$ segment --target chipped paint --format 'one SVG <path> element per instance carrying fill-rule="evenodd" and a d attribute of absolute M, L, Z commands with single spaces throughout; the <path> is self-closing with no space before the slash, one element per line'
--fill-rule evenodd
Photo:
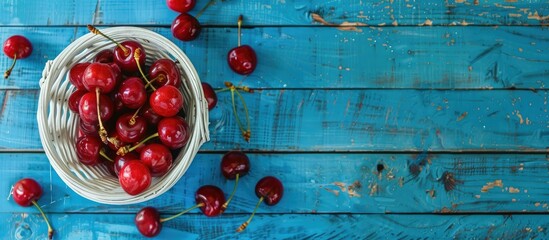
<path fill-rule="evenodd" d="M 327 188 L 323 188 L 327 191 L 330 192 L 336 196 L 339 196 L 340 191 L 332 189 Z"/>
<path fill-rule="evenodd" d="M 519 193 L 520 191 L 520 189 L 512 187 L 509 187 L 508 189 L 509 193 Z"/>
<path fill-rule="evenodd" d="M 531 19 L 541 21 L 547 20 L 549 19 L 549 15 L 545 16 L 540 16 L 538 12 L 536 11 L 533 13 L 529 13 L 528 15 L 528 19 Z"/>
<path fill-rule="evenodd" d="M 468 114 L 468 112 L 464 112 L 457 118 L 456 122 L 457 120 L 458 122 L 463 120 Z"/>
<path fill-rule="evenodd" d="M 481 192 L 487 192 L 495 187 L 498 187 L 503 188 L 503 185 L 502 180 L 494 180 L 496 181 L 486 183 L 486 185 L 485 185 L 481 188 Z"/>
<path fill-rule="evenodd" d="M 357 27 L 363 26 L 367 26 L 367 24 L 359 22 L 348 22 L 346 21 L 340 24 L 336 24 L 330 23 L 323 19 L 320 15 L 316 13 L 312 13 L 311 16 L 315 22 L 318 22 L 326 26 L 333 26 L 342 31 L 349 31 L 362 32 L 362 29 L 361 29 Z"/>

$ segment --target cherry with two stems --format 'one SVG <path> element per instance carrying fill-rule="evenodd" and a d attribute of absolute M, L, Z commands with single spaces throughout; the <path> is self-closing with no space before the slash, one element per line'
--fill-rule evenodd
<path fill-rule="evenodd" d="M 42 187 L 40 185 L 37 181 L 31 178 L 23 178 L 15 183 L 12 189 L 12 195 L 14 200 L 17 204 L 21 206 L 26 207 L 33 205 L 38 209 L 45 221 L 47 225 L 48 229 L 48 239 L 52 240 L 54 231 L 50 224 L 49 220 L 40 206 L 37 202 L 41 197 L 43 193 Z"/>
<path fill-rule="evenodd" d="M 114 61 L 124 72 L 128 73 L 132 73 L 137 72 L 138 68 L 138 64 L 143 65 L 145 64 L 146 56 L 145 51 L 142 45 L 135 41 L 131 40 L 127 40 L 120 43 L 116 41 L 110 37 L 106 35 L 92 25 L 87 25 L 88 30 L 94 34 L 102 36 L 114 43 L 116 46 L 113 51 L 114 57 L 113 56 Z M 136 63 L 135 52 L 139 52 L 140 57 Z"/>
<path fill-rule="evenodd" d="M 205 185 L 198 189 L 195 194 L 195 199 L 196 205 L 170 217 L 166 218 L 161 218 L 157 209 L 149 206 L 142 209 L 136 214 L 134 221 L 139 232 L 146 237 L 153 237 L 159 234 L 162 228 L 162 223 L 176 218 L 194 209 L 199 208 L 207 217 L 212 217 L 220 215 L 223 211 L 222 206 L 225 201 L 225 197 L 223 191 L 218 187 L 211 185 Z"/>
<path fill-rule="evenodd" d="M 22 59 L 26 58 L 30 56 L 33 50 L 32 44 L 26 37 L 19 35 L 14 35 L 5 40 L 3 46 L 3 50 L 6 56 L 14 60 L 12 64 L 4 74 L 4 78 L 7 79 L 10 75 L 18 59 Z"/>
<path fill-rule="evenodd" d="M 283 186 L 280 180 L 272 176 L 268 176 L 263 178 L 258 181 L 255 187 L 255 193 L 259 200 L 252 214 L 236 231 L 240 232 L 246 229 L 249 224 L 257 211 L 261 203 L 264 202 L 270 206 L 276 205 L 282 198 L 284 190 Z"/>
<path fill-rule="evenodd" d="M 234 48 L 229 51 L 227 57 L 228 63 L 231 69 L 235 72 L 242 75 L 248 75 L 252 73 L 255 69 L 257 65 L 257 57 L 255 52 L 253 48 L 248 45 L 241 45 L 241 29 L 243 18 L 241 14 L 238 19 L 238 46 Z"/>
<path fill-rule="evenodd" d="M 245 175 L 249 172 L 250 166 L 250 162 L 248 156 L 244 153 L 240 151 L 230 151 L 223 156 L 221 161 L 220 168 L 221 166 L 221 171 L 224 177 L 231 180 L 235 180 L 235 184 L 233 190 L 231 194 L 225 203 L 222 207 L 223 209 L 227 208 L 235 193 L 239 182 L 239 178 Z"/>

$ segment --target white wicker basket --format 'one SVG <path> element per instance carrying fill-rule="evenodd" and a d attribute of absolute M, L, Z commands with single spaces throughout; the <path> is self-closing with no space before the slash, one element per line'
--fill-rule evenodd
<path fill-rule="evenodd" d="M 90 62 L 96 53 L 104 49 L 114 48 L 114 44 L 102 37 L 89 33 L 79 38 L 67 47 L 52 61 L 47 61 L 40 83 L 41 89 L 39 99 L 37 116 L 39 132 L 44 150 L 53 168 L 61 178 L 70 188 L 83 197 L 100 203 L 121 205 L 141 202 L 155 198 L 171 188 L 182 176 L 188 168 L 201 145 L 209 139 L 207 102 L 204 97 L 199 78 L 194 66 L 182 51 L 168 39 L 154 32 L 142 28 L 130 27 L 113 27 L 100 30 L 117 41 L 130 40 L 136 40 L 142 44 L 146 51 L 147 57 L 147 65 L 160 58 L 167 58 L 177 60 L 183 83 L 181 89 L 185 99 L 185 107 L 186 119 L 190 127 L 190 138 L 188 143 L 182 150 L 178 156 L 174 156 L 174 162 L 171 170 L 164 176 L 157 178 L 153 178 L 151 185 L 144 193 L 134 196 L 125 193 L 118 183 L 118 179 L 112 176 L 104 165 L 91 167 L 81 164 L 77 158 L 75 150 L 75 138 L 78 127 L 78 115 L 71 112 L 68 107 L 67 100 L 69 96 L 74 90 L 68 79 L 67 73 L 73 65 L 79 62 Z"/>

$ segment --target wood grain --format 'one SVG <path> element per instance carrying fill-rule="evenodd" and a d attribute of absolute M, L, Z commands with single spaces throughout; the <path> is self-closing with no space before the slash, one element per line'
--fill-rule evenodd
<path fill-rule="evenodd" d="M 244 13 L 247 25 L 318 25 L 312 15 L 317 13 L 330 23 L 348 25 L 398 26 L 437 25 L 463 26 L 472 25 L 544 25 L 548 23 L 546 16 L 549 12 L 549 8 L 545 0 L 487 0 L 483 1 L 463 0 L 438 1 L 434 0 L 414 1 L 401 0 L 365 1 L 332 0 L 328 1 L 308 0 L 272 0 L 252 2 L 242 0 L 218 1 L 198 18 L 204 25 L 236 25 L 237 16 Z M 29 0 L 5 1 L 0 11 L 0 24 L 12 26 L 25 25 L 79 25 L 94 24 L 117 25 L 170 25 L 177 14 L 168 8 L 164 1 L 148 0 L 132 1 L 128 0 L 76 1 L 63 1 L 37 2 Z M 198 1 L 196 8 L 189 13 L 195 15 L 209 1 Z"/>
<path fill-rule="evenodd" d="M 319 153 L 260 154 L 248 153 L 251 163 L 251 171 L 241 179 L 236 195 L 226 213 L 250 213 L 258 200 L 253 190 L 257 181 L 267 175 L 277 176 L 285 186 L 283 199 L 278 205 L 270 207 L 263 204 L 258 211 L 262 213 L 346 213 L 352 214 L 391 213 L 545 213 L 549 211 L 546 187 L 549 177 L 549 162 L 545 154 L 395 154 Z M 8 196 L 12 184 L 23 177 L 33 177 L 42 184 L 45 192 L 39 203 L 48 212 L 65 213 L 69 212 L 86 213 L 134 213 L 144 206 L 154 206 L 165 212 L 174 213 L 194 205 L 194 192 L 201 186 L 209 184 L 218 186 L 228 194 L 233 189 L 234 181 L 228 181 L 221 175 L 219 165 L 222 154 L 200 153 L 194 160 L 188 171 L 174 187 L 160 197 L 145 203 L 121 206 L 112 206 L 94 203 L 79 196 L 66 186 L 51 168 L 45 155 L 41 153 L 15 154 L 1 153 L 0 158 L 4 166 L 0 171 L 4 180 L 0 187 L 0 191 Z M 23 210 L 8 197 L 0 212 L 7 213 Z"/>
<path fill-rule="evenodd" d="M 295 28 L 262 27 L 243 30 L 243 42 L 252 46 L 259 57 L 257 70 L 246 78 L 232 72 L 225 61 L 227 52 L 236 45 L 236 30 L 232 28 L 206 28 L 198 40 L 191 42 L 182 42 L 173 38 L 169 28 L 150 28 L 175 42 L 189 56 L 201 79 L 217 88 L 223 87 L 224 81 L 243 82 L 252 87 L 269 89 L 276 88 L 327 89 L 331 88 L 470 89 L 547 89 L 546 79 L 549 75 L 549 39 L 545 29 L 530 27 L 400 27 L 394 28 L 362 27 L 355 31 L 342 31 L 335 28 Z M 33 43 L 36 49 L 30 58 L 21 60 L 7 81 L 0 81 L 0 89 L 37 89 L 45 62 L 53 59 L 73 40 L 87 33 L 84 27 L 54 27 L 16 28 L 0 28 L 0 35 L 25 34 Z M 0 60 L 0 68 L 5 69 L 10 66 L 12 60 L 2 56 Z"/>
<path fill-rule="evenodd" d="M 358 151 L 362 152 L 381 151 L 395 151 L 399 152 L 420 151 L 465 152 L 469 151 L 532 152 L 545 153 L 547 148 L 549 114 L 547 110 L 549 92 L 524 90 L 507 91 L 425 90 L 264 90 L 251 94 L 243 94 L 250 110 L 252 138 L 249 144 L 244 141 L 233 115 L 230 92 L 220 93 L 218 106 L 210 113 L 210 125 L 211 141 L 202 147 L 202 151 L 222 151 L 236 149 L 259 151 L 309 151 L 336 152 Z M 0 148 L 9 151 L 21 149 L 41 150 L 36 119 L 37 100 L 39 94 L 37 90 L 2 90 L 0 94 L 2 105 L 0 112 Z"/>
<path fill-rule="evenodd" d="M 435 239 L 543 239 L 547 237 L 547 230 L 549 226 L 549 217 L 545 215 L 394 215 L 373 214 L 361 215 L 333 214 L 315 214 L 311 215 L 299 214 L 258 214 L 246 230 L 241 233 L 234 232 L 239 224 L 245 220 L 248 216 L 227 214 L 223 216 L 214 218 L 208 218 L 198 214 L 189 214 L 165 223 L 162 230 L 157 239 L 318 239 Z M 63 214 L 49 214 L 57 231 L 54 239 L 145 239 L 137 230 L 133 223 L 134 215 L 110 214 L 91 215 L 87 214 L 61 213 Z M 7 234 L 7 239 L 18 239 L 22 237 L 45 238 L 47 230 L 43 221 L 38 214 L 18 213 L 2 213 L 0 217 L 7 219 L 7 224 L 0 225 L 0 230 Z"/>

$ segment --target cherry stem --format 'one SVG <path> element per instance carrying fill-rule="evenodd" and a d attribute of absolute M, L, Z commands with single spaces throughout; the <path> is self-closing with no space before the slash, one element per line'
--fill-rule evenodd
<path fill-rule="evenodd" d="M 245 222 L 235 231 L 240 232 L 241 232 L 246 229 L 246 228 L 249 224 L 254 216 L 260 205 L 263 202 L 264 198 L 265 197 L 261 197 L 256 205 L 255 209 L 254 210 L 251 215 L 246 222 Z"/>
<path fill-rule="evenodd" d="M 222 205 L 222 209 L 225 210 L 228 206 L 229 204 L 236 192 L 239 180 L 239 174 L 236 174 L 235 184 L 232 192 L 230 196 L 226 202 Z"/>
<path fill-rule="evenodd" d="M 151 84 L 151 80 L 150 82 L 144 73 L 141 67 L 139 62 L 141 53 L 141 49 L 137 48 L 134 52 L 134 58 L 136 62 L 138 69 L 143 78 L 147 83 L 148 86 L 149 84 L 151 88 L 155 91 L 156 91 L 156 88 L 152 85 Z"/>
<path fill-rule="evenodd" d="M 138 114 L 142 107 L 139 107 L 132 116 L 129 121 L 130 126 L 133 126 L 136 122 L 135 118 L 137 117 L 137 113 Z"/>
<path fill-rule="evenodd" d="M 216 2 L 215 0 L 211 0 L 195 15 L 195 19 L 196 17 L 197 19 L 204 13 L 207 8 L 208 8 Z"/>
<path fill-rule="evenodd" d="M 101 93 L 100 92 L 100 88 L 96 88 L 95 90 L 96 94 L 97 116 L 99 121 L 99 127 L 100 125 L 99 131 L 99 135 L 102 141 L 102 142 L 107 143 L 107 138 L 108 134 L 106 130 L 103 125 L 101 118 L 100 103 L 100 97 Z"/>
<path fill-rule="evenodd" d="M 242 46 L 241 45 L 241 28 L 243 20 L 243 16 L 241 14 L 238 19 L 238 23 L 237 21 L 238 27 L 238 47 Z"/>
<path fill-rule="evenodd" d="M 12 71 L 15 66 L 17 59 L 17 54 L 15 53 L 14 55 L 13 62 L 9 69 L 5 71 L 4 76 L 5 79 L 7 79 L 10 75 Z"/>
<path fill-rule="evenodd" d="M 109 137 L 108 136 L 107 141 L 115 146 L 115 148 L 119 148 L 120 144 L 120 142 L 117 138 L 113 137 Z"/>
<path fill-rule="evenodd" d="M 100 155 L 110 162 L 114 162 L 114 160 L 113 160 L 105 153 L 104 149 L 101 149 L 99 152 Z"/>
<path fill-rule="evenodd" d="M 48 229 L 48 239 L 52 239 L 54 232 L 53 228 L 52 228 L 50 223 L 47 217 L 40 206 L 39 206 L 35 200 L 33 200 L 32 203 L 39 211 L 44 219 L 47 225 Z"/>
<path fill-rule="evenodd" d="M 131 147 L 128 145 L 122 147 L 117 150 L 116 154 L 120 156 L 123 156 L 128 153 L 133 151 L 142 145 L 146 142 L 154 138 L 159 136 L 158 132 L 154 134 L 153 134 Z"/>
<path fill-rule="evenodd" d="M 204 204 L 202 203 L 200 203 L 196 205 L 181 212 L 177 214 L 167 218 L 164 218 L 160 219 L 161 224 L 163 222 L 165 222 L 171 220 L 180 216 L 194 209 L 199 208 L 204 206 Z"/>
<path fill-rule="evenodd" d="M 87 25 L 88 30 L 94 34 L 103 36 L 104 37 L 116 44 L 117 46 L 121 48 L 126 56 L 129 54 L 129 50 L 125 47 L 113 39 L 106 35 L 102 33 L 102 32 L 92 25 L 87 24 L 89 25 Z"/>
<path fill-rule="evenodd" d="M 250 141 L 251 135 L 249 113 L 246 103 L 243 97 L 238 91 L 239 88 L 235 87 L 231 82 L 225 82 L 226 87 L 231 91 L 231 95 L 233 110 L 237 123 L 241 131 L 243 138 L 248 142 Z M 243 107 L 245 111 L 247 126 L 245 130 L 236 109 L 235 96 L 235 92 L 239 97 L 243 105 Z M 240 88 L 244 91 L 253 92 L 252 90 L 246 87 L 242 87 Z"/>
<path fill-rule="evenodd" d="M 159 75 L 153 79 L 148 82 L 145 86 L 145 88 L 148 88 L 149 86 L 153 87 L 152 84 L 153 83 L 156 81 L 161 81 L 165 79 L 166 77 L 162 74 Z M 155 90 L 154 88 L 153 90 Z"/>

